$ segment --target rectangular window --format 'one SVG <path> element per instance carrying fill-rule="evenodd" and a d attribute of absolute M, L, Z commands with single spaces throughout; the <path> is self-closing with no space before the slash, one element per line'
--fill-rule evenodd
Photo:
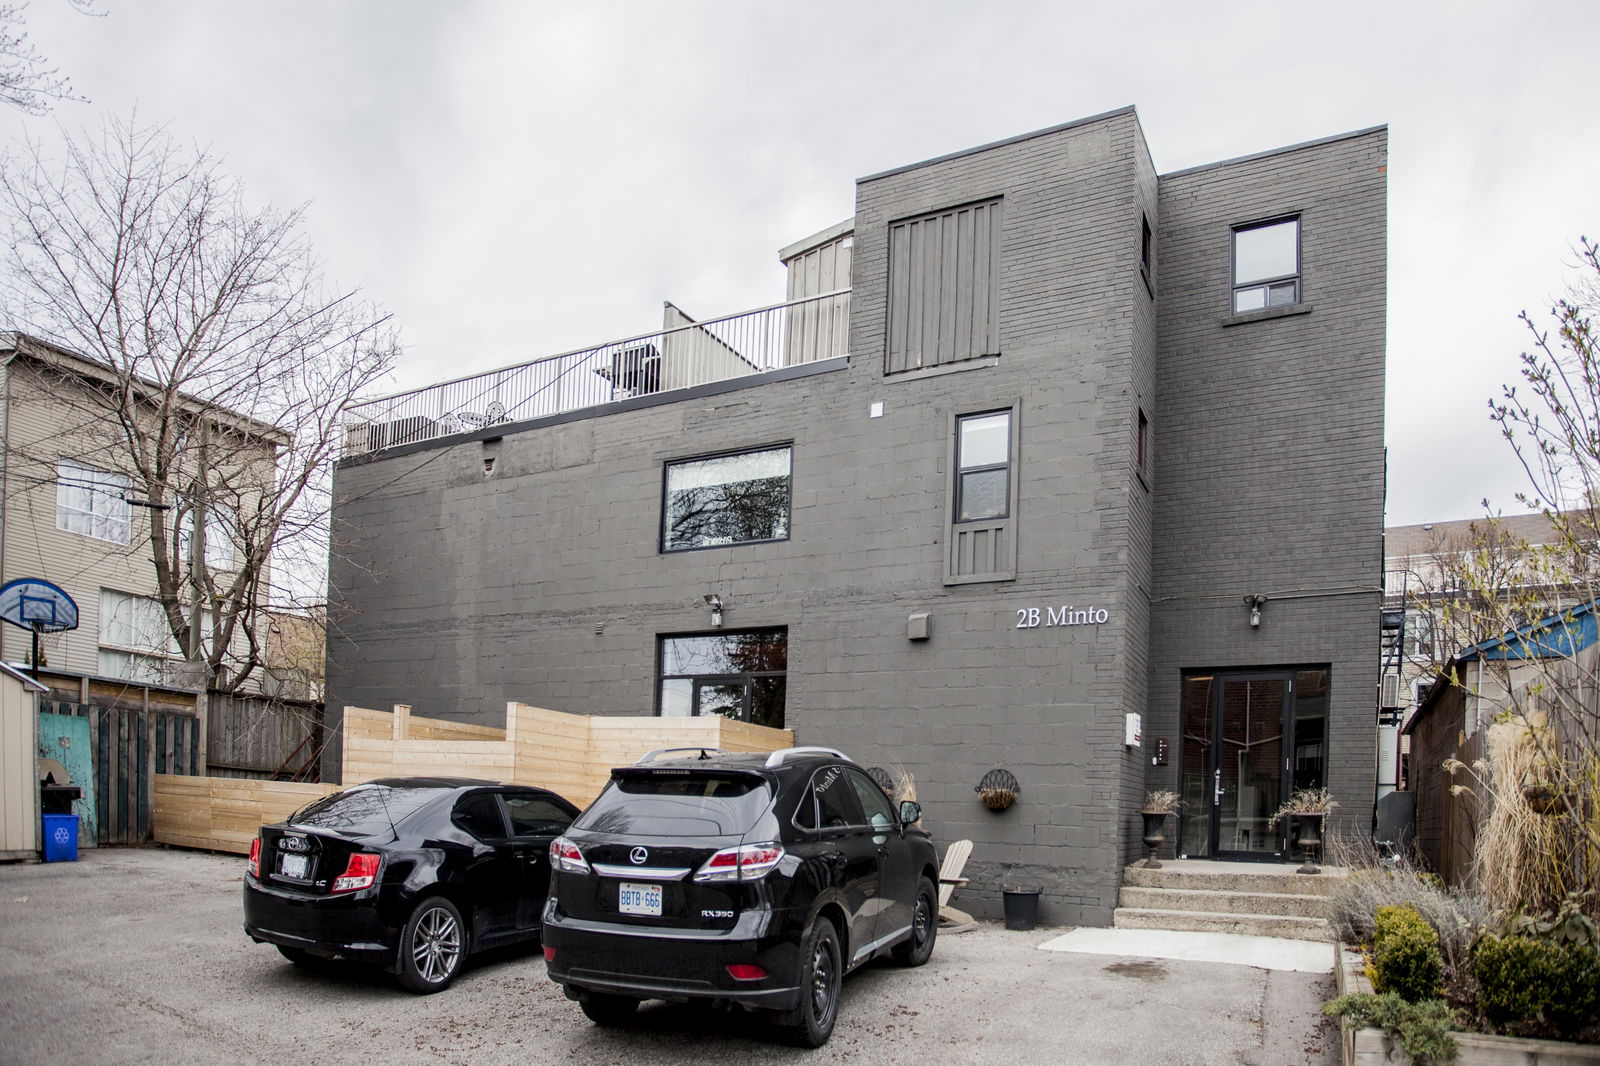
<path fill-rule="evenodd" d="M 205 526 L 205 560 L 208 567 L 219 570 L 227 570 L 232 568 L 234 557 L 234 543 L 235 513 L 232 507 L 222 504 L 213 503 L 208 505 Z M 193 510 L 185 510 L 179 520 L 176 532 L 180 559 L 188 560 L 190 551 L 190 535 L 194 525 Z"/>
<path fill-rule="evenodd" d="M 1148 482 L 1150 466 L 1149 425 L 1147 416 L 1141 407 L 1137 412 L 1136 467 L 1138 473 L 1142 480 Z"/>
<path fill-rule="evenodd" d="M 776 728 L 784 727 L 787 660 L 787 630 L 781 628 L 659 638 L 660 716 L 694 716 L 714 714 Z"/>
<path fill-rule="evenodd" d="M 742 543 L 783 540 L 789 535 L 791 448 L 787 445 L 768 449 L 666 463 L 661 550 L 673 551 Z"/>
<path fill-rule="evenodd" d="M 1007 517 L 1009 513 L 1010 428 L 1011 416 L 1009 410 L 978 415 L 964 416 L 958 419 L 957 460 L 956 521 L 969 521 Z"/>
<path fill-rule="evenodd" d="M 999 354 L 999 289 L 1000 199 L 994 199 L 892 223 L 889 228 L 889 279 L 887 340 L 885 372 L 891 374 Z"/>
<path fill-rule="evenodd" d="M 1237 228 L 1233 232 L 1233 312 L 1240 313 L 1300 303 L 1300 219 L 1292 218 L 1284 220 Z"/>
<path fill-rule="evenodd" d="M 58 464 L 57 528 L 67 531 L 125 545 L 130 542 L 130 506 L 126 499 L 131 488 L 131 479 L 124 475 L 101 470 L 64 458 Z"/>
<path fill-rule="evenodd" d="M 1016 554 L 1015 519 L 1018 476 L 1016 459 L 1019 437 L 1016 407 L 954 416 L 951 424 L 950 465 L 950 498 L 946 533 L 948 549 L 945 584 L 1007 580 L 1015 576 Z"/>
<path fill-rule="evenodd" d="M 182 659 L 183 653 L 172 634 L 159 599 L 102 588 L 100 594 L 98 668 L 100 675 L 144 682 L 162 682 L 171 663 Z M 210 643 L 213 627 L 209 613 L 202 616 L 201 632 L 203 641 Z"/>

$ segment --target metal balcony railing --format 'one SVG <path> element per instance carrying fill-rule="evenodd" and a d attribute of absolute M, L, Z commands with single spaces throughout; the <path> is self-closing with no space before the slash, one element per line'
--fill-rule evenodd
<path fill-rule="evenodd" d="M 659 331 L 448 381 L 353 406 L 346 418 L 344 456 L 352 457 L 504 423 L 570 412 L 636 396 L 670 392 L 847 354 L 850 289 L 829 293 L 696 323 L 669 306 L 669 319 L 680 319 Z"/>

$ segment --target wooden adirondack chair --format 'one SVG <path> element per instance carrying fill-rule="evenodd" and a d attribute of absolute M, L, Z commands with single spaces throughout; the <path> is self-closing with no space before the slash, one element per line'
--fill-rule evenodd
<path fill-rule="evenodd" d="M 969 840 L 957 840 L 948 845 L 939 873 L 939 893 L 938 898 L 940 930 L 949 933 L 962 932 L 975 928 L 976 923 L 972 916 L 950 905 L 950 901 L 955 889 L 968 883 L 968 879 L 962 876 L 965 865 L 973 849 L 973 842 Z"/>

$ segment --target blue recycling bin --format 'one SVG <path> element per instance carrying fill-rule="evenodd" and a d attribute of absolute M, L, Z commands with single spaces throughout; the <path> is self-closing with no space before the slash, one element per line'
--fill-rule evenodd
<path fill-rule="evenodd" d="M 74 814 L 43 814 L 42 818 L 43 824 L 43 862 L 75 862 L 78 858 L 79 815 Z"/>

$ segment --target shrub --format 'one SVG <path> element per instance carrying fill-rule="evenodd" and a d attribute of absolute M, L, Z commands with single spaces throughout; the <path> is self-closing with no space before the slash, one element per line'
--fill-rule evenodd
<path fill-rule="evenodd" d="M 1431 1066 L 1455 1061 L 1458 1046 L 1449 1032 L 1454 1018 L 1444 1000 L 1432 999 L 1414 1003 L 1406 1001 L 1393 992 L 1380 994 L 1358 993 L 1338 997 L 1324 1006 L 1324 1013 L 1331 1016 L 1344 1016 L 1353 1026 L 1381 1028 L 1393 1035 L 1418 1066 Z"/>
<path fill-rule="evenodd" d="M 1376 928 L 1373 945 L 1373 984 L 1378 992 L 1394 992 L 1409 1003 L 1435 998 L 1439 995 L 1443 972 L 1443 960 L 1436 931 L 1425 921 L 1414 907 L 1407 905 L 1381 907 L 1376 914 Z"/>
<path fill-rule="evenodd" d="M 1523 935 L 1485 935 L 1474 948 L 1472 961 L 1479 988 L 1478 1006 L 1485 1018 L 1499 1027 L 1526 1029 L 1529 1023 L 1546 1022 L 1560 1034 L 1572 1034 L 1595 1023 L 1600 1010 L 1600 953 L 1586 945 Z"/>
<path fill-rule="evenodd" d="M 1357 867 L 1333 892 L 1329 901 L 1329 919 L 1336 937 L 1343 942 L 1371 948 L 1376 930 L 1375 915 L 1380 908 L 1395 905 L 1411 905 L 1437 933 L 1446 965 L 1452 975 L 1466 971 L 1471 944 L 1491 920 L 1487 904 L 1481 894 L 1462 890 L 1445 890 L 1435 875 L 1418 872 L 1406 866 L 1387 868 Z"/>

